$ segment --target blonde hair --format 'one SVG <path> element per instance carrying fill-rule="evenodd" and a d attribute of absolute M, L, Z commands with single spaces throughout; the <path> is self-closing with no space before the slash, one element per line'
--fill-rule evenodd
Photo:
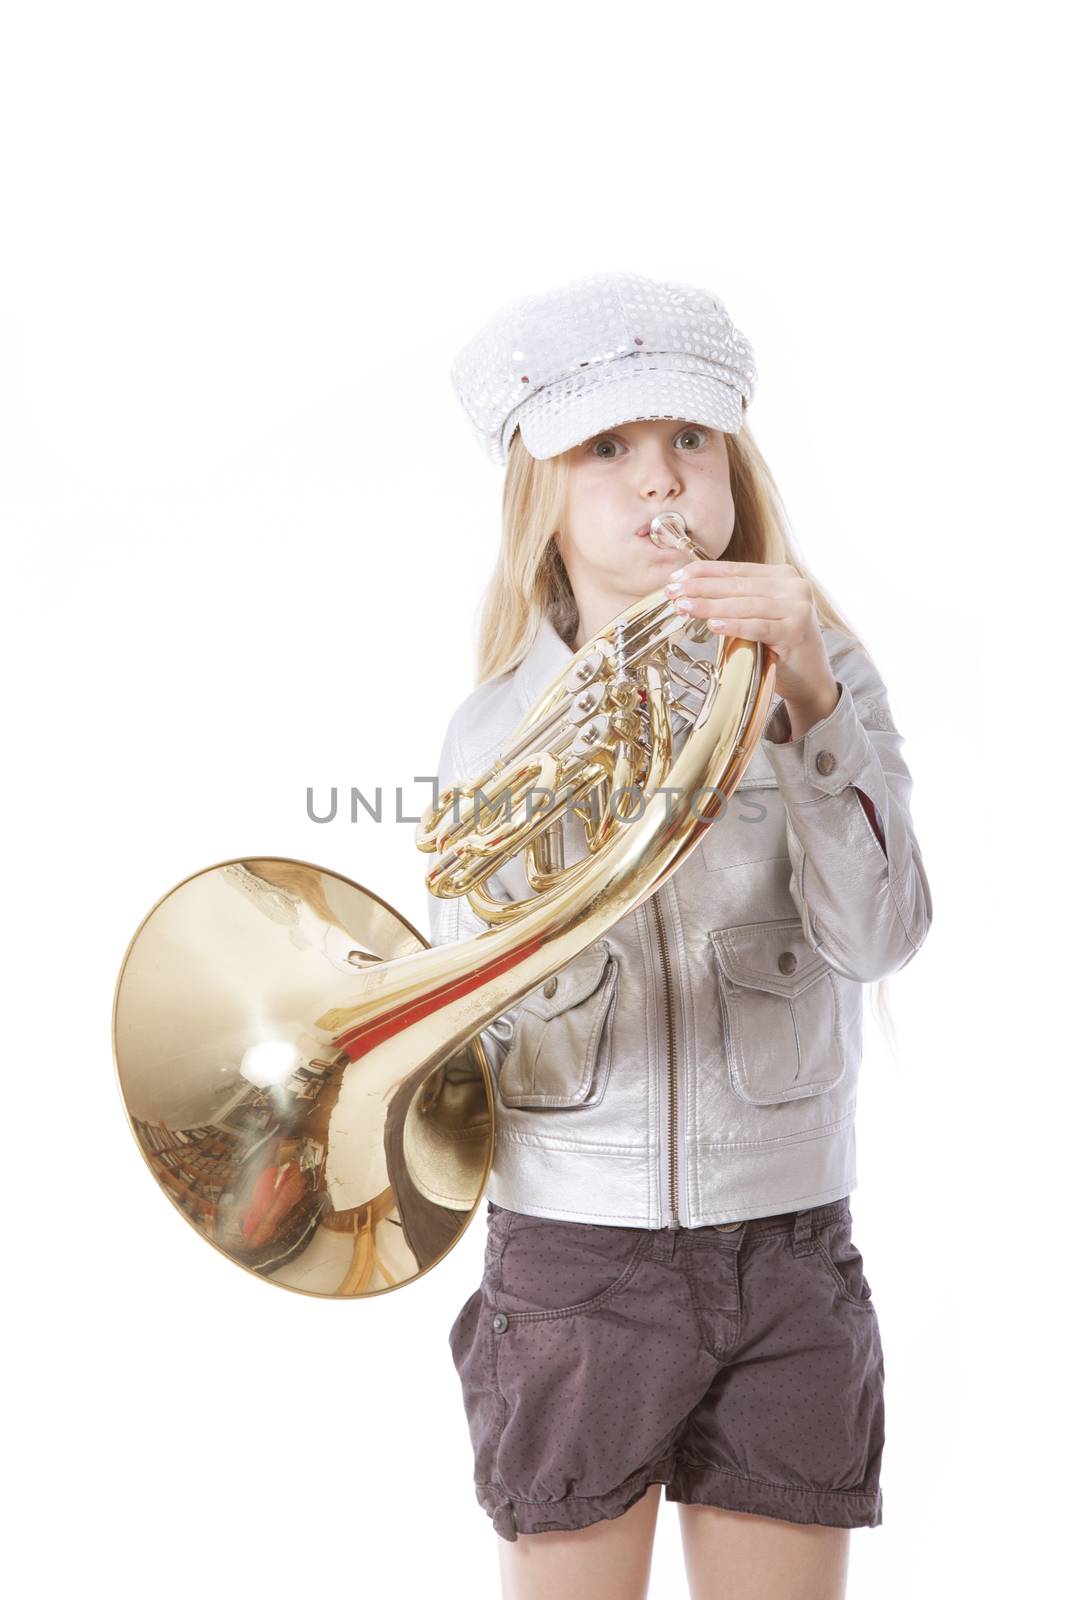
<path fill-rule="evenodd" d="M 509 446 L 502 499 L 502 531 L 498 557 L 478 610 L 476 684 L 516 668 L 528 653 L 546 616 L 564 641 L 574 644 L 579 612 L 554 534 L 562 522 L 568 470 L 566 453 L 541 460 L 530 455 L 517 429 Z M 839 630 L 870 658 L 867 647 L 800 558 L 794 545 L 784 504 L 770 470 L 745 420 L 737 434 L 724 433 L 735 512 L 734 531 L 722 559 L 790 564 L 811 583 L 819 623 Z M 886 980 L 878 980 L 875 997 L 878 1020 L 894 1054 L 894 1031 L 885 995 Z"/>

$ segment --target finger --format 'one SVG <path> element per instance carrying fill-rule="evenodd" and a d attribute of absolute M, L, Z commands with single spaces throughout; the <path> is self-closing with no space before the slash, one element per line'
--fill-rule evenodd
<path fill-rule="evenodd" d="M 711 631 L 722 633 L 729 636 L 756 640 L 772 645 L 779 650 L 787 648 L 789 643 L 786 630 L 782 629 L 781 620 L 762 616 L 742 617 L 722 615 L 720 609 L 707 602 L 707 613 L 683 610 L 681 614 L 688 618 L 700 618 Z"/>
<path fill-rule="evenodd" d="M 750 583 L 754 588 L 775 590 L 799 579 L 794 568 L 787 564 L 735 561 L 716 559 L 692 561 L 674 570 L 667 582 L 717 581 L 730 580 L 739 589 Z"/>
<path fill-rule="evenodd" d="M 717 572 L 729 575 L 755 573 L 767 570 L 767 564 L 763 563 L 728 560 L 720 558 L 710 558 L 705 560 L 699 559 L 687 563 L 672 573 L 671 577 L 702 575 L 711 567 Z"/>
<path fill-rule="evenodd" d="M 671 596 L 678 595 L 710 597 L 732 595 L 743 595 L 763 600 L 770 604 L 780 604 L 789 596 L 788 586 L 776 584 L 763 570 L 759 574 L 750 576 L 721 574 L 701 574 L 682 579 L 670 579 L 664 586 L 664 592 Z"/>
<path fill-rule="evenodd" d="M 779 624 L 789 616 L 788 609 L 777 604 L 772 598 L 761 596 L 726 596 L 722 595 L 707 597 L 688 594 L 672 598 L 671 603 L 675 608 L 685 614 L 707 619 L 713 616 L 732 620 L 749 619 L 760 619 Z"/>
<path fill-rule="evenodd" d="M 665 587 L 680 586 L 690 592 L 697 592 L 700 586 L 711 586 L 736 592 L 759 581 L 759 575 L 755 573 L 746 573 L 723 571 L 719 563 L 698 563 L 672 573 Z"/>
<path fill-rule="evenodd" d="M 714 617 L 705 619 L 706 625 L 710 631 L 722 633 L 728 636 L 773 644 L 778 641 L 775 626 L 772 620 L 759 618 L 742 619 Z"/>

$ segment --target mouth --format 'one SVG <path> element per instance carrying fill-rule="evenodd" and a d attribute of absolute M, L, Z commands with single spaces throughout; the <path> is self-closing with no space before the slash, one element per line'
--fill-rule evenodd
<path fill-rule="evenodd" d="M 650 523 L 646 523 L 634 531 L 637 538 L 650 539 Z M 651 541 L 651 547 L 660 550 L 663 548 Z"/>

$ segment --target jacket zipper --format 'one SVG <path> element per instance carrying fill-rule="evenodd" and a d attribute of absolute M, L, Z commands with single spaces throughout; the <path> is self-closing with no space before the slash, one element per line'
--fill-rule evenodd
<path fill-rule="evenodd" d="M 651 897 L 654 906 L 665 984 L 668 1058 L 669 1149 L 669 1174 L 671 1219 L 668 1225 L 671 1229 L 679 1229 L 678 1198 L 677 1084 L 676 1041 L 672 1001 L 671 974 L 661 908 L 657 893 Z"/>

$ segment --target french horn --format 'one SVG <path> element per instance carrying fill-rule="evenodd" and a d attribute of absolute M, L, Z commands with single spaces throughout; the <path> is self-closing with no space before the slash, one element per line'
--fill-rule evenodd
<path fill-rule="evenodd" d="M 493 1078 L 480 1034 L 663 885 L 722 811 L 751 758 L 771 707 L 776 657 L 759 642 L 718 634 L 676 611 L 660 588 L 625 610 L 579 648 L 524 717 L 487 770 L 437 793 L 417 824 L 416 846 L 434 857 L 424 882 L 439 897 L 465 897 L 486 928 L 470 938 L 434 947 L 380 896 L 340 874 L 288 857 L 227 860 L 187 877 L 152 906 L 127 947 L 115 987 L 112 1033 L 119 1092 L 135 1140 L 158 1183 L 199 1234 L 239 1265 L 280 1287 L 321 1297 L 352 1298 L 387 1292 L 427 1272 L 452 1248 L 471 1221 L 489 1177 L 495 1136 Z M 654 518 L 651 539 L 705 560 L 678 512 Z M 493 894 L 489 880 L 519 852 L 530 893 L 520 900 Z M 581 850 L 565 860 L 563 815 L 577 819 Z"/>

